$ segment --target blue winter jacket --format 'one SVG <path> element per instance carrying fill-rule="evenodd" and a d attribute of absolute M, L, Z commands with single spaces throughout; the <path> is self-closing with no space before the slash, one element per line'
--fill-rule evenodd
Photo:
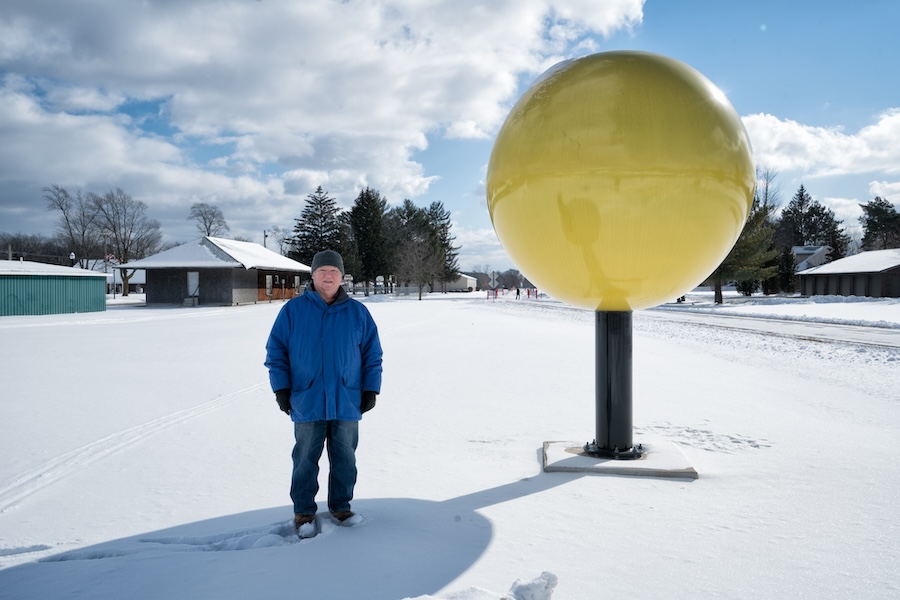
<path fill-rule="evenodd" d="M 361 303 L 350 298 L 343 289 L 339 289 L 337 299 L 330 305 L 326 304 L 310 284 L 302 295 L 287 302 L 276 318 L 266 345 L 267 355 L 265 364 L 268 368 L 272 390 L 291 389 L 291 418 L 296 422 L 327 420 L 361 420 L 360 404 L 362 391 L 380 392 L 382 372 L 382 350 L 376 325 L 367 308 Z"/>

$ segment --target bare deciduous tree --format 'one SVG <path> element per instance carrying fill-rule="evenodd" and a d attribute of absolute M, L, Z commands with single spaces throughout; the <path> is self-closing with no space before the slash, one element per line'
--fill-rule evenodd
<path fill-rule="evenodd" d="M 267 232 L 268 236 L 274 239 L 278 246 L 278 253 L 286 257 L 291 243 L 290 232 L 277 226 L 272 226 Z"/>
<path fill-rule="evenodd" d="M 486 264 L 482 265 L 474 265 L 471 274 L 476 277 L 477 285 L 477 289 L 485 290 L 490 289 L 491 269 L 490 264 Z"/>
<path fill-rule="evenodd" d="M 186 219 L 197 221 L 196 226 L 201 235 L 217 237 L 230 230 L 221 210 L 216 206 L 207 204 L 202 202 L 193 204 L 190 209 L 190 215 Z"/>
<path fill-rule="evenodd" d="M 84 269 L 90 268 L 89 259 L 96 256 L 100 248 L 98 243 L 97 228 L 97 212 L 93 202 L 80 191 L 73 197 L 66 189 L 56 184 L 43 188 L 44 196 L 48 209 L 59 213 L 57 228 L 57 233 L 63 241 L 75 255 L 79 266 Z"/>
<path fill-rule="evenodd" d="M 509 269 L 508 270 L 498 274 L 497 280 L 500 287 L 508 289 L 513 289 L 522 286 L 522 275 L 517 269 Z"/>
<path fill-rule="evenodd" d="M 110 249 L 119 263 L 126 263 L 153 254 L 158 250 L 161 240 L 160 223 L 147 215 L 147 205 L 143 202 L 134 199 L 119 187 L 102 195 L 89 194 L 97 212 L 97 222 L 101 236 L 109 243 Z M 123 295 L 128 295 L 128 282 L 134 274 L 134 269 L 129 273 L 127 268 L 122 268 Z"/>
<path fill-rule="evenodd" d="M 417 287 L 419 300 L 421 300 L 424 287 L 433 281 L 435 273 L 439 272 L 443 265 L 442 256 L 432 245 L 422 243 L 418 240 L 407 240 L 399 248 L 396 256 L 395 263 L 399 282 L 411 283 Z"/>
<path fill-rule="evenodd" d="M 10 260 L 15 260 L 19 259 L 50 264 L 73 266 L 69 256 L 73 249 L 60 235 L 49 237 L 39 234 L 25 234 L 17 233 L 13 234 L 0 232 L 0 257 Z"/>

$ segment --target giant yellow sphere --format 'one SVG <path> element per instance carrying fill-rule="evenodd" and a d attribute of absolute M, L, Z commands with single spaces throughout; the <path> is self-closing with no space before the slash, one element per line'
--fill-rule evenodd
<path fill-rule="evenodd" d="M 491 220 L 500 241 L 521 272 L 543 291 L 570 304 L 603 311 L 627 311 L 650 307 L 677 298 L 705 280 L 727 255 L 740 234 L 751 207 L 755 181 L 750 144 L 739 116 L 720 90 L 696 70 L 674 59 L 648 53 L 623 51 L 596 54 L 558 64 L 529 88 L 511 111 L 496 137 L 488 167 L 486 191 Z"/>

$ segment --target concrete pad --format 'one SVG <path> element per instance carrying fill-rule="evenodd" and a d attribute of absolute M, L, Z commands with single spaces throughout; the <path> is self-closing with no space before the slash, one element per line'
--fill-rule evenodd
<path fill-rule="evenodd" d="M 548 472 L 570 472 L 593 473 L 624 476 L 680 478 L 698 479 L 699 475 L 690 464 L 682 451 L 675 443 L 659 438 L 654 438 L 649 441 L 639 440 L 644 449 L 642 457 L 638 459 L 624 460 L 608 459 L 589 455 L 584 452 L 584 443 L 557 441 L 543 442 L 543 471 Z"/>

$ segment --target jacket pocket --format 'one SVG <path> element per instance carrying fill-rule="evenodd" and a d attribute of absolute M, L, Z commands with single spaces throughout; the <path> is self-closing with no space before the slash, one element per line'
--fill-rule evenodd
<path fill-rule="evenodd" d="M 302 393 L 310 388 L 314 381 L 314 373 L 304 370 L 298 370 L 293 373 L 292 388 L 292 392 L 296 394 Z"/>

